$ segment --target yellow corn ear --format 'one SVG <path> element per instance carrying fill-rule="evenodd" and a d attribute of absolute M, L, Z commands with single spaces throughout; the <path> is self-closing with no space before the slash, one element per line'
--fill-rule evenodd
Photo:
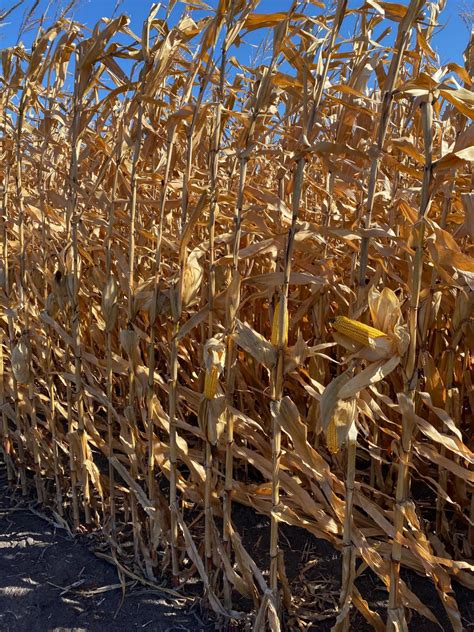
<path fill-rule="evenodd" d="M 280 342 L 279 335 L 279 326 L 280 312 L 282 301 L 281 299 L 277 305 L 274 312 L 272 327 L 271 342 L 274 346 L 286 346 L 288 339 L 288 311 L 286 307 L 286 300 L 285 303 L 284 323 L 283 332 L 283 338 Z"/>
<path fill-rule="evenodd" d="M 365 346 L 369 345 L 371 340 L 383 336 L 387 336 L 384 332 L 360 322 L 343 316 L 339 316 L 334 319 L 333 325 L 334 329 L 348 338 Z"/>
<path fill-rule="evenodd" d="M 264 483 L 260 485 L 255 489 L 254 493 L 259 496 L 269 496 L 271 495 L 272 487 L 269 483 Z"/>
<path fill-rule="evenodd" d="M 332 454 L 336 454 L 339 450 L 339 446 L 337 432 L 337 426 L 335 417 L 333 416 L 328 425 L 326 432 L 326 440 L 327 446 L 329 450 Z"/>
<path fill-rule="evenodd" d="M 209 400 L 213 399 L 215 397 L 217 390 L 218 379 L 219 373 L 218 367 L 212 366 L 210 370 L 206 370 L 205 378 L 204 393 L 204 397 Z"/>

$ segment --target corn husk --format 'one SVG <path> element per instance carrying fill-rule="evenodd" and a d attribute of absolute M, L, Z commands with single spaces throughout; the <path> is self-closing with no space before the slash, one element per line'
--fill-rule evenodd
<path fill-rule="evenodd" d="M 105 321 L 105 330 L 110 333 L 114 328 L 116 323 L 118 310 L 118 284 L 114 276 L 112 274 L 107 281 L 103 291 L 102 300 L 102 310 Z"/>
<path fill-rule="evenodd" d="M 32 378 L 31 367 L 31 348 L 28 334 L 22 334 L 22 335 L 12 350 L 11 361 L 12 370 L 16 380 L 20 384 L 26 384 L 30 383 Z"/>

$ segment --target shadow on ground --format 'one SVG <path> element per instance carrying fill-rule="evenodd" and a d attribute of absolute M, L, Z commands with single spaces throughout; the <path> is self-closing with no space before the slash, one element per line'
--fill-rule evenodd
<path fill-rule="evenodd" d="M 215 628 L 203 624 L 198 614 L 185 605 L 153 591 L 137 588 L 128 590 L 122 604 L 122 592 L 116 570 L 112 566 L 96 557 L 84 545 L 21 506 L 16 506 L 7 495 L 4 478 L 0 471 L 0 632 L 114 632 L 142 630 L 146 632 L 168 632 L 205 631 Z"/>

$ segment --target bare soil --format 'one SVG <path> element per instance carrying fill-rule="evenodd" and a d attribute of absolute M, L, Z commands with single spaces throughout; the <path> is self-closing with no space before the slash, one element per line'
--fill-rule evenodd
<path fill-rule="evenodd" d="M 316 538 L 303 529 L 282 524 L 280 530 L 280 545 L 284 553 L 286 573 L 296 611 L 301 607 L 300 615 L 307 623 L 311 622 L 309 632 L 330 632 L 336 620 L 341 586 L 341 573 L 342 565 L 341 554 L 326 541 Z M 402 576 L 407 585 L 432 612 L 439 621 L 439 627 L 417 612 L 407 610 L 408 627 L 410 632 L 452 632 L 453 628 L 431 579 L 402 568 Z M 235 504 L 233 508 L 233 520 L 238 527 L 245 547 L 252 554 L 260 569 L 269 567 L 270 522 L 268 518 L 257 514 L 251 509 Z M 356 586 L 371 608 L 385 621 L 388 602 L 387 590 L 378 577 L 370 569 L 366 569 L 356 578 Z M 459 607 L 463 626 L 466 632 L 474 632 L 474 592 L 452 580 L 453 591 Z M 354 606 L 351 612 L 350 632 L 374 632 L 372 628 Z M 290 615 L 286 624 L 289 630 L 299 629 L 294 626 L 295 617 Z"/>
<path fill-rule="evenodd" d="M 143 630 L 147 632 L 205 632 L 215 628 L 203 622 L 196 603 L 182 601 L 142 587 L 128 585 L 124 597 L 116 568 L 94 555 L 80 538 L 73 537 L 41 516 L 41 512 L 7 489 L 4 470 L 0 466 L 0 632 L 113 632 Z"/>

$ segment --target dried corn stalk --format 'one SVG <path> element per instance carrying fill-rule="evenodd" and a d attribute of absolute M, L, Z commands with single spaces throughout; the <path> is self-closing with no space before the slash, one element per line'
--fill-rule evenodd
<path fill-rule="evenodd" d="M 407 607 L 425 616 L 431 624 L 462 630 L 463 600 L 455 601 L 450 579 L 473 589 L 471 556 L 474 550 L 474 456 L 470 441 L 473 418 L 473 253 L 472 248 L 473 74 L 471 41 L 463 64 L 439 65 L 431 46 L 443 3 L 365 3 L 355 24 L 344 0 L 322 11 L 313 3 L 293 3 L 277 13 L 260 13 L 255 2 L 219 0 L 214 11 L 190 4 L 173 27 L 161 5 L 154 5 L 137 36 L 128 29 L 126 17 L 100 21 L 91 34 L 69 20 L 44 21 L 32 50 L 17 45 L 1 52 L 0 115 L 0 228 L 1 438 L 11 483 L 18 473 L 24 494 L 32 471 L 38 496 L 77 528 L 84 522 L 103 530 L 121 568 L 132 567 L 135 576 L 154 581 L 170 570 L 176 584 L 199 575 L 210 606 L 222 617 L 277 630 L 288 611 L 302 630 L 321 615 L 309 588 L 286 574 L 279 523 L 297 526 L 343 550 L 343 577 L 335 630 L 350 629 L 353 607 L 378 631 L 385 627 L 370 595 L 354 584 L 356 558 L 373 571 L 389 597 L 388 627 L 404 629 Z M 271 518 L 269 584 L 238 534 L 246 510 Z M 434 584 L 446 612 L 422 602 L 400 578 L 402 565 Z M 274 38 L 247 66 L 237 46 L 252 32 Z"/>

